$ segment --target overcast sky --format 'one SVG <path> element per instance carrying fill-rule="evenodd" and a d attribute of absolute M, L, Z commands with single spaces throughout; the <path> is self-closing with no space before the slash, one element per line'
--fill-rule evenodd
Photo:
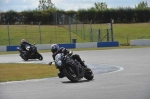
<path fill-rule="evenodd" d="M 108 7 L 109 8 L 126 7 L 133 7 L 134 9 L 135 5 L 136 5 L 143 1 L 147 2 L 149 7 L 150 7 L 150 0 L 51 0 L 55 5 L 58 9 L 67 10 L 76 10 L 84 8 L 87 9 L 91 7 L 94 7 L 94 3 L 97 2 L 106 2 L 106 3 Z M 13 10 L 17 11 L 21 12 L 19 11 L 29 10 L 33 10 L 37 8 L 39 3 L 39 0 L 0 0 L 0 11 L 4 11 Z"/>

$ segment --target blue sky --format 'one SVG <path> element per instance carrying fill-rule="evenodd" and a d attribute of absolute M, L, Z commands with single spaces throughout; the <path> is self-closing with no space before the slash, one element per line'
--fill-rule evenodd
<path fill-rule="evenodd" d="M 136 5 L 143 1 L 147 2 L 149 7 L 150 7 L 150 0 L 51 0 L 52 2 L 53 3 L 54 3 L 57 8 L 64 10 L 76 10 L 84 8 L 86 9 L 92 7 L 94 7 L 94 3 L 97 2 L 106 2 L 106 3 L 108 7 L 109 8 L 126 7 L 135 7 L 135 5 Z M 28 10 L 32 10 L 37 8 L 39 3 L 39 0 L 0 0 L 0 11 L 5 11 L 12 10 L 19 11 Z"/>

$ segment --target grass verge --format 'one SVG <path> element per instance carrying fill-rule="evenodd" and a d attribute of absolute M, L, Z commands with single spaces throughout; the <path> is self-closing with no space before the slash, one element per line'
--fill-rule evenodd
<path fill-rule="evenodd" d="M 30 79 L 38 79 L 43 78 L 56 77 L 58 72 L 58 68 L 57 70 L 54 65 L 48 66 L 50 65 L 42 64 L 19 64 L 15 63 L 13 64 L 0 64 L 0 82 L 15 81 L 25 80 Z"/>

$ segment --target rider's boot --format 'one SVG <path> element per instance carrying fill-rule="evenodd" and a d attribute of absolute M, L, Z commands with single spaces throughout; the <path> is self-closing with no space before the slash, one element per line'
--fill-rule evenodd
<path fill-rule="evenodd" d="M 58 73 L 58 77 L 61 78 L 65 77 L 63 73 L 59 72 L 61 73 Z"/>
<path fill-rule="evenodd" d="M 84 70 L 91 71 L 91 69 L 86 66 L 88 65 L 85 65 L 84 61 L 80 61 L 80 64 L 86 69 Z"/>

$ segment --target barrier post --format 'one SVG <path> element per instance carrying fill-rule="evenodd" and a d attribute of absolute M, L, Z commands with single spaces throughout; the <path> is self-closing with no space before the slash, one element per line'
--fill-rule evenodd
<path fill-rule="evenodd" d="M 100 29 L 98 29 L 98 42 L 102 41 L 100 39 Z"/>
<path fill-rule="evenodd" d="M 9 26 L 9 21 L 7 25 L 8 33 L 8 42 L 10 46 L 10 37 Z"/>
<path fill-rule="evenodd" d="M 40 44 L 42 44 L 41 32 L 40 23 L 42 22 L 39 22 L 39 27 L 40 39 Z"/>
<path fill-rule="evenodd" d="M 112 19 L 110 20 L 111 26 L 111 37 L 113 42 L 114 40 L 113 31 L 113 27 L 112 23 L 114 23 L 114 20 Z"/>
<path fill-rule="evenodd" d="M 109 41 L 109 29 L 107 29 L 107 41 Z"/>

